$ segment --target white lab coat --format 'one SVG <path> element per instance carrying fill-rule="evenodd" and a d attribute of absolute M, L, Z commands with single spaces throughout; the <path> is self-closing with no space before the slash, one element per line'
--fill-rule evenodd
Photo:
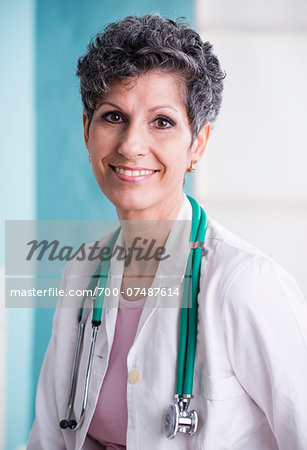
<path fill-rule="evenodd" d="M 194 375 L 194 397 L 190 407 L 198 411 L 200 425 L 195 436 L 177 435 L 174 440 L 167 440 L 163 432 L 163 413 L 172 401 L 175 391 L 178 334 L 180 311 L 177 304 L 167 304 L 164 296 L 148 298 L 141 316 L 136 336 L 127 358 L 128 373 L 134 370 L 139 371 L 140 381 L 134 384 L 127 381 L 128 422 L 127 450 L 205 450 L 233 449 L 238 450 L 307 450 L 307 309 L 304 299 L 293 278 L 269 258 L 210 219 L 205 243 L 207 248 L 202 258 L 199 300 L 197 352 Z M 65 417 L 76 337 L 78 308 L 62 308 L 64 297 L 55 312 L 52 335 L 44 361 L 38 385 L 36 403 L 36 417 L 28 444 L 28 450 L 92 449 L 86 435 L 106 371 L 114 334 L 118 299 L 106 299 L 102 325 L 99 329 L 93 364 L 87 412 L 82 427 L 77 431 L 59 429 L 59 421 Z M 158 286 L 182 287 L 185 266 L 189 249 L 186 228 L 169 242 L 170 257 L 163 273 L 158 271 L 154 282 Z M 80 264 L 75 262 L 67 264 L 61 287 L 86 287 L 89 279 L 69 276 L 79 273 L 91 275 L 95 267 L 94 263 Z M 76 416 L 80 414 L 85 368 L 87 360 L 91 328 L 90 315 L 87 322 L 75 404 Z M 120 286 L 123 263 L 112 259 L 108 286 Z M 192 219 L 190 202 L 185 198 L 178 219 Z M 108 242 L 110 234 L 101 241 Z M 80 303 L 80 297 L 72 300 Z"/>

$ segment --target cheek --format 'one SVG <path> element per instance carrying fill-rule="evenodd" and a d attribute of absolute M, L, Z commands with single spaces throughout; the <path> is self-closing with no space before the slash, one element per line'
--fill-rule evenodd
<path fill-rule="evenodd" d="M 112 147 L 112 140 L 110 136 L 106 133 L 103 133 L 101 129 L 93 128 L 92 132 L 90 134 L 88 142 L 88 149 L 91 153 L 91 154 L 99 156 L 100 155 L 104 155 L 108 153 Z"/>
<path fill-rule="evenodd" d="M 96 180 L 96 181 L 102 190 L 102 188 L 104 177 L 102 171 L 98 169 L 96 165 L 93 160 L 92 165 L 92 171 L 94 176 Z"/>
<path fill-rule="evenodd" d="M 176 165 L 175 163 L 176 169 L 180 175 L 180 176 L 184 176 L 183 175 L 190 164 L 191 155 L 191 151 L 187 143 L 175 157 Z"/>
<path fill-rule="evenodd" d="M 175 163 L 171 164 L 168 168 L 168 181 L 169 185 L 178 186 L 182 186 L 187 167 L 189 166 L 189 163 L 187 158 L 185 154 L 183 155 L 177 156 L 177 159 Z"/>

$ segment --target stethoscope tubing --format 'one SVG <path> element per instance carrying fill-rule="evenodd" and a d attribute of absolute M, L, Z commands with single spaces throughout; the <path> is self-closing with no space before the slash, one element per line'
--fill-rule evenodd
<path fill-rule="evenodd" d="M 191 246 L 186 269 L 180 321 L 180 326 L 177 365 L 176 395 L 182 397 L 192 397 L 196 346 L 197 324 L 197 297 L 199 290 L 200 267 L 204 240 L 207 227 L 207 221 L 205 212 L 192 197 L 187 196 L 192 206 L 193 213 L 190 237 L 190 245 L 195 243 L 201 245 Z M 77 342 L 74 359 L 68 404 L 64 420 L 60 421 L 60 427 L 64 429 L 68 427 L 72 430 L 76 430 L 81 427 L 87 407 L 90 377 L 97 334 L 101 322 L 104 299 L 104 292 L 107 282 L 110 265 L 110 259 L 99 263 L 88 285 L 87 290 L 94 291 L 95 287 L 98 287 L 93 310 L 91 343 L 86 372 L 81 412 L 78 421 L 71 419 L 74 403 L 80 358 L 83 343 L 85 322 L 84 315 L 84 305 L 87 297 L 84 296 L 80 310 Z M 120 226 L 112 236 L 109 242 L 109 247 L 113 250 L 121 229 Z"/>
<path fill-rule="evenodd" d="M 101 321 L 103 304 L 104 302 L 104 294 L 107 282 L 110 265 L 110 258 L 103 261 L 101 265 L 101 269 L 99 281 L 98 285 L 99 289 L 98 290 L 98 294 L 95 299 L 94 306 L 92 322 L 93 326 L 96 325 L 100 325 Z M 118 237 L 122 227 L 119 227 L 112 236 L 109 242 L 109 248 L 113 249 Z"/>
<path fill-rule="evenodd" d="M 177 365 L 176 395 L 192 395 L 193 387 L 193 381 L 196 345 L 198 304 L 197 297 L 199 290 L 200 267 L 203 249 L 197 246 L 190 249 L 185 276 L 185 280 L 182 305 L 180 317 L 180 326 Z M 193 197 L 187 196 L 192 206 L 192 223 L 190 237 L 190 243 L 198 242 L 203 244 L 205 237 L 207 226 L 207 221 L 206 214 Z"/>
<path fill-rule="evenodd" d="M 191 300 L 192 304 L 188 312 L 188 338 L 186 354 L 187 356 L 186 361 L 184 382 L 183 389 L 183 393 L 186 394 L 192 395 L 193 387 L 193 379 L 195 360 L 197 333 L 198 309 L 198 299 L 197 299 L 199 290 L 200 270 L 203 248 L 197 247 L 192 249 L 193 254 L 192 271 L 192 291 Z M 198 218 L 200 217 L 199 225 L 197 230 L 195 239 L 191 242 L 197 242 L 204 243 L 205 235 L 207 227 L 207 221 L 205 213 L 195 200 L 191 197 L 189 197 L 193 210 L 197 211 Z"/>

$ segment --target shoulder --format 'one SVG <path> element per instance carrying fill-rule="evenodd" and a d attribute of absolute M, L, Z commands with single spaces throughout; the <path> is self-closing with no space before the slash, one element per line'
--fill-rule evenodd
<path fill-rule="evenodd" d="M 250 261 L 237 275 L 229 284 L 225 293 L 224 304 L 224 317 L 225 325 L 231 327 L 236 326 L 239 320 L 244 321 L 249 325 L 253 324 L 259 330 L 267 329 L 272 333 L 274 326 L 282 330 L 292 322 L 293 328 L 301 328 L 307 338 L 307 304 L 293 276 L 273 260 L 267 256 L 263 255 Z"/>
<path fill-rule="evenodd" d="M 209 217 L 208 218 L 208 226 L 206 235 L 205 242 L 209 250 L 219 251 L 224 257 L 228 255 L 239 255 L 247 257 L 252 256 L 252 257 L 262 255 L 264 254 L 257 248 L 232 232 L 220 224 L 216 221 Z"/>
<path fill-rule="evenodd" d="M 217 301 L 221 303 L 223 308 L 226 301 L 230 304 L 240 307 L 246 306 L 258 299 L 258 304 L 261 304 L 263 298 L 271 297 L 276 299 L 282 296 L 290 297 L 303 298 L 293 277 L 277 263 L 271 258 L 254 246 L 225 228 L 215 221 L 210 218 L 208 220 L 208 228 L 205 241 L 205 253 L 203 257 L 201 271 L 201 285 L 204 290 L 208 286 L 213 286 L 217 295 Z"/>
<path fill-rule="evenodd" d="M 230 231 L 208 216 L 208 226 L 205 238 L 205 248 L 202 260 L 201 269 L 201 287 L 214 284 L 219 291 L 219 298 L 224 297 L 229 286 L 242 270 L 254 261 L 260 258 L 264 257 L 263 253 L 258 249 Z"/>

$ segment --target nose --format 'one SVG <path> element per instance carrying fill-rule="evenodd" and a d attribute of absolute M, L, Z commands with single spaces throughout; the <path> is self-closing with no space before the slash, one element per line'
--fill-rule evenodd
<path fill-rule="evenodd" d="M 130 122 L 127 126 L 122 136 L 122 138 L 118 147 L 118 153 L 125 157 L 127 159 L 133 159 L 137 157 L 145 156 L 148 152 L 148 147 L 146 133 L 141 124 L 136 122 L 134 123 Z"/>

